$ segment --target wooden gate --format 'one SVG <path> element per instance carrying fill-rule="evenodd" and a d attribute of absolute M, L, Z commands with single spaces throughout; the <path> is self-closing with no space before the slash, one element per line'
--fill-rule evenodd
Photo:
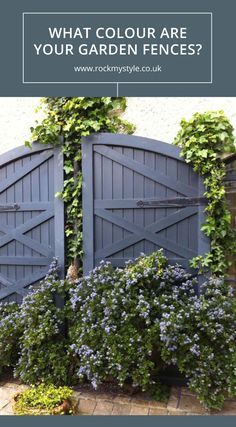
<path fill-rule="evenodd" d="M 20 302 L 22 298 L 27 292 L 28 286 L 36 283 L 45 276 L 53 257 L 57 255 L 63 270 L 64 264 L 64 212 L 63 203 L 55 197 L 55 193 L 63 188 L 63 159 L 58 149 L 53 149 L 35 142 L 32 149 L 20 147 L 10 151 L 0 156 L 0 300 Z"/>
<path fill-rule="evenodd" d="M 171 264 L 177 262 L 187 268 L 189 259 L 199 254 L 203 254 L 209 250 L 209 242 L 200 229 L 204 219 L 204 189 L 202 180 L 180 156 L 179 148 L 162 142 L 141 137 L 112 134 L 98 134 L 93 136 L 85 138 L 82 145 L 83 155 L 83 226 L 84 248 L 84 273 L 87 273 L 102 260 L 108 260 L 115 266 L 123 266 L 126 260 L 133 259 L 143 253 L 148 254 L 162 247 Z"/>

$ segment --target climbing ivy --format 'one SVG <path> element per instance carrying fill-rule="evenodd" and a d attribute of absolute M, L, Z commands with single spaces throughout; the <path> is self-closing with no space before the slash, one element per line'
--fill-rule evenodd
<path fill-rule="evenodd" d="M 82 181 L 81 159 L 82 157 L 81 148 L 81 138 L 97 132 L 126 133 L 131 134 L 134 130 L 134 126 L 128 122 L 121 118 L 121 114 L 126 110 L 126 99 L 123 97 L 116 98 L 106 97 L 97 98 L 79 97 L 61 97 L 51 98 L 47 97 L 42 99 L 41 105 L 38 109 L 43 109 L 44 114 L 44 118 L 40 123 L 36 122 L 36 126 L 31 128 L 31 141 L 38 140 L 43 144 L 61 145 L 64 155 L 64 168 L 65 174 L 64 187 L 60 195 L 65 203 L 66 209 L 66 224 L 65 229 L 67 250 L 66 251 L 67 263 L 74 262 L 80 269 L 82 262 Z M 25 145 L 31 145 L 27 141 Z"/>
<path fill-rule="evenodd" d="M 235 139 L 233 133 L 233 128 L 223 111 L 209 111 L 202 114 L 197 113 L 188 121 L 184 119 L 181 122 L 181 128 L 174 141 L 176 145 L 182 148 L 181 154 L 185 158 L 186 162 L 191 164 L 194 170 L 203 176 L 206 189 L 205 195 L 208 201 L 206 209 L 206 220 L 202 227 L 202 231 L 209 237 L 211 244 L 211 248 L 209 253 L 196 257 L 191 261 L 191 265 L 196 268 L 200 268 L 200 271 L 209 270 L 218 275 L 225 273 L 230 264 L 228 255 L 236 255 L 236 234 L 231 225 L 231 216 L 227 206 L 225 193 L 224 178 L 226 174 L 226 169 L 224 161 L 222 159 L 225 152 L 235 152 Z"/>

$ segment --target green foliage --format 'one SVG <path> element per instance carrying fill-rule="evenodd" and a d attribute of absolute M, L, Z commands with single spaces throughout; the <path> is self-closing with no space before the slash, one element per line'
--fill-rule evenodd
<path fill-rule="evenodd" d="M 111 264 L 103 262 L 88 275 L 75 283 L 59 280 L 57 273 L 57 265 L 54 261 L 46 278 L 38 289 L 34 290 L 23 299 L 22 305 L 8 304 L 1 306 L 1 321 L 5 331 L 1 332 L 1 366 L 8 366 L 17 363 L 15 374 L 28 384 L 60 385 L 76 383 L 80 380 L 87 380 L 96 388 L 99 384 L 112 381 L 121 386 L 127 383 L 138 389 L 146 390 L 157 399 L 167 399 L 168 391 L 160 381 L 161 376 L 169 364 L 176 366 L 188 380 L 191 388 L 205 406 L 217 409 L 221 407 L 226 396 L 236 396 L 236 305 L 232 290 L 221 278 L 210 278 L 202 287 L 202 293 L 199 297 L 195 292 L 196 280 L 179 265 L 169 266 L 161 250 L 148 256 L 141 256 L 133 262 L 127 263 L 124 269 L 113 269 Z M 55 304 L 56 294 L 62 296 L 69 291 L 69 298 L 64 308 L 59 309 Z M 67 323 L 68 337 L 63 332 L 65 318 Z"/>
<path fill-rule="evenodd" d="M 102 263 L 87 276 L 79 280 L 71 291 L 70 299 L 68 303 L 70 350 L 77 361 L 77 378 L 89 380 L 95 389 L 100 383 L 113 380 L 122 387 L 127 380 L 132 386 L 147 390 L 158 398 L 163 391 L 160 387 L 160 374 L 170 364 L 176 366 L 188 380 L 190 388 L 195 392 L 202 403 L 209 408 L 220 409 L 226 395 L 236 396 L 236 313 L 232 290 L 221 278 L 210 278 L 202 287 L 203 293 L 198 297 L 195 291 L 196 281 L 178 265 L 170 266 L 160 250 L 150 256 L 142 256 L 133 263 L 126 265 L 125 270 L 113 269 L 109 263 Z"/>
<path fill-rule="evenodd" d="M 191 285 L 183 293 L 179 288 L 175 293 L 175 297 L 164 297 L 165 312 L 161 326 L 161 338 L 164 344 L 162 348 L 161 356 L 166 363 L 176 364 L 181 372 L 189 379 L 189 387 L 196 392 L 200 401 L 209 408 L 218 409 L 222 407 L 226 394 L 232 397 L 236 395 L 236 318 L 235 303 L 232 289 L 224 282 L 223 278 L 210 278 L 202 287 L 202 294 L 198 297 L 190 295 Z"/>
<path fill-rule="evenodd" d="M 126 102 L 125 98 L 113 98 L 107 97 L 95 98 L 57 97 L 55 98 L 44 98 L 42 101 L 42 108 L 44 109 L 45 117 L 41 123 L 31 128 L 32 136 L 32 140 L 38 140 L 43 144 L 62 145 L 64 156 L 64 166 L 65 176 L 64 187 L 61 194 L 66 206 L 66 226 L 65 231 L 67 239 L 67 248 L 66 252 L 68 264 L 76 258 L 79 258 L 81 267 L 82 261 L 82 182 L 81 159 L 81 138 L 97 132 L 126 133 L 133 133 L 134 127 L 119 116 L 126 110 Z"/>
<path fill-rule="evenodd" d="M 233 128 L 223 111 L 210 111 L 203 114 L 197 113 L 188 121 L 184 120 L 181 121 L 181 129 L 175 139 L 174 143 L 182 148 L 182 154 L 186 161 L 192 165 L 195 171 L 204 177 L 204 183 L 206 187 L 206 191 L 205 195 L 209 201 L 205 211 L 207 215 L 205 224 L 202 227 L 203 232 L 210 238 L 211 244 L 211 252 L 194 258 L 191 263 L 193 267 L 198 267 L 204 270 L 209 270 L 218 275 L 224 274 L 229 266 L 228 255 L 236 255 L 236 235 L 231 226 L 231 216 L 226 204 L 225 189 L 223 179 L 226 173 L 225 165 L 222 159 L 223 153 L 231 151 L 235 151 L 235 139 L 233 135 Z"/>
<path fill-rule="evenodd" d="M 24 298 L 20 310 L 20 315 L 22 332 L 19 337 L 20 347 L 20 356 L 15 371 L 15 375 L 20 377 L 23 382 L 27 384 L 36 384 L 40 382 L 58 384 L 68 384 L 70 380 L 71 370 L 71 362 L 67 354 L 67 345 L 64 330 L 64 310 L 55 304 L 55 298 L 64 297 L 66 286 L 66 282 L 60 281 L 58 277 L 58 271 L 57 262 L 53 261 L 48 274 L 41 283 L 39 288 L 35 289 Z"/>
<path fill-rule="evenodd" d="M 22 332 L 22 329 L 20 321 L 20 308 L 18 304 L 13 302 L 11 303 L 5 303 L 0 304 L 0 375 L 4 368 L 14 366 L 18 358 L 19 344 L 19 336 Z"/>
<path fill-rule="evenodd" d="M 153 347 L 158 345 L 158 329 L 156 308 L 154 303 L 155 293 L 155 283 L 160 280 L 166 261 L 161 251 L 147 257 L 143 256 L 137 259 L 136 263 L 128 265 L 124 270 L 117 269 L 113 270 L 111 264 L 102 263 L 99 267 L 95 268 L 88 277 L 83 278 L 72 292 L 69 304 L 72 308 L 70 317 L 71 323 L 69 330 L 69 335 L 71 343 L 71 349 L 78 361 L 78 377 L 89 379 L 95 388 L 98 384 L 107 380 L 112 377 L 121 387 L 127 379 L 132 380 L 132 384 L 145 390 L 155 380 L 150 380 L 150 372 L 161 367 L 152 360 Z"/>
<path fill-rule="evenodd" d="M 48 414 L 48 415 L 57 413 L 57 409 L 62 416 L 65 412 L 65 410 L 69 409 L 68 406 L 72 407 L 72 399 L 73 391 L 68 387 L 56 387 L 53 385 L 48 385 L 42 384 L 36 387 L 32 387 L 24 391 L 17 396 L 16 397 L 16 402 L 14 406 L 14 412 L 19 415 L 33 415 Z M 67 405 L 62 406 L 65 401 L 67 401 Z M 72 409 L 69 411 L 72 412 Z"/>

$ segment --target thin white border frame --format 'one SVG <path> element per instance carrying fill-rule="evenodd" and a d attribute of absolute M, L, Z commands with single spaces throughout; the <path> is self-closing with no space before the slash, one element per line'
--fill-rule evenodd
<path fill-rule="evenodd" d="M 117 94 L 118 92 L 118 85 L 125 84 L 213 84 L 213 12 L 23 12 L 22 15 L 22 83 L 25 84 L 117 84 Z M 102 82 L 88 81 L 78 82 L 80 81 L 72 82 L 53 82 L 49 81 L 47 82 L 29 81 L 25 81 L 24 78 L 25 69 L 24 64 L 25 59 L 24 38 L 24 31 L 25 27 L 24 16 L 27 15 L 99 15 L 97 14 L 104 15 L 154 15 L 152 14 L 161 15 L 210 15 L 211 30 L 210 35 L 211 33 L 211 68 L 210 73 L 211 79 L 210 81 L 190 82 L 172 82 L 174 81 L 166 82 L 126 82 L 122 81 Z"/>

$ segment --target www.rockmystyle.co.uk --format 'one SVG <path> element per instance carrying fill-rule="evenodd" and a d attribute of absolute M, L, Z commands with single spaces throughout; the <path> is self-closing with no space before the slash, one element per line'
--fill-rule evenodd
<path fill-rule="evenodd" d="M 162 72 L 162 67 L 161 65 L 149 66 L 139 66 L 135 65 L 129 66 L 111 66 L 107 64 L 108 65 L 100 66 L 74 66 L 74 72 L 107 72 L 120 74 L 123 73 L 128 73 L 128 74 L 144 72 Z"/>

